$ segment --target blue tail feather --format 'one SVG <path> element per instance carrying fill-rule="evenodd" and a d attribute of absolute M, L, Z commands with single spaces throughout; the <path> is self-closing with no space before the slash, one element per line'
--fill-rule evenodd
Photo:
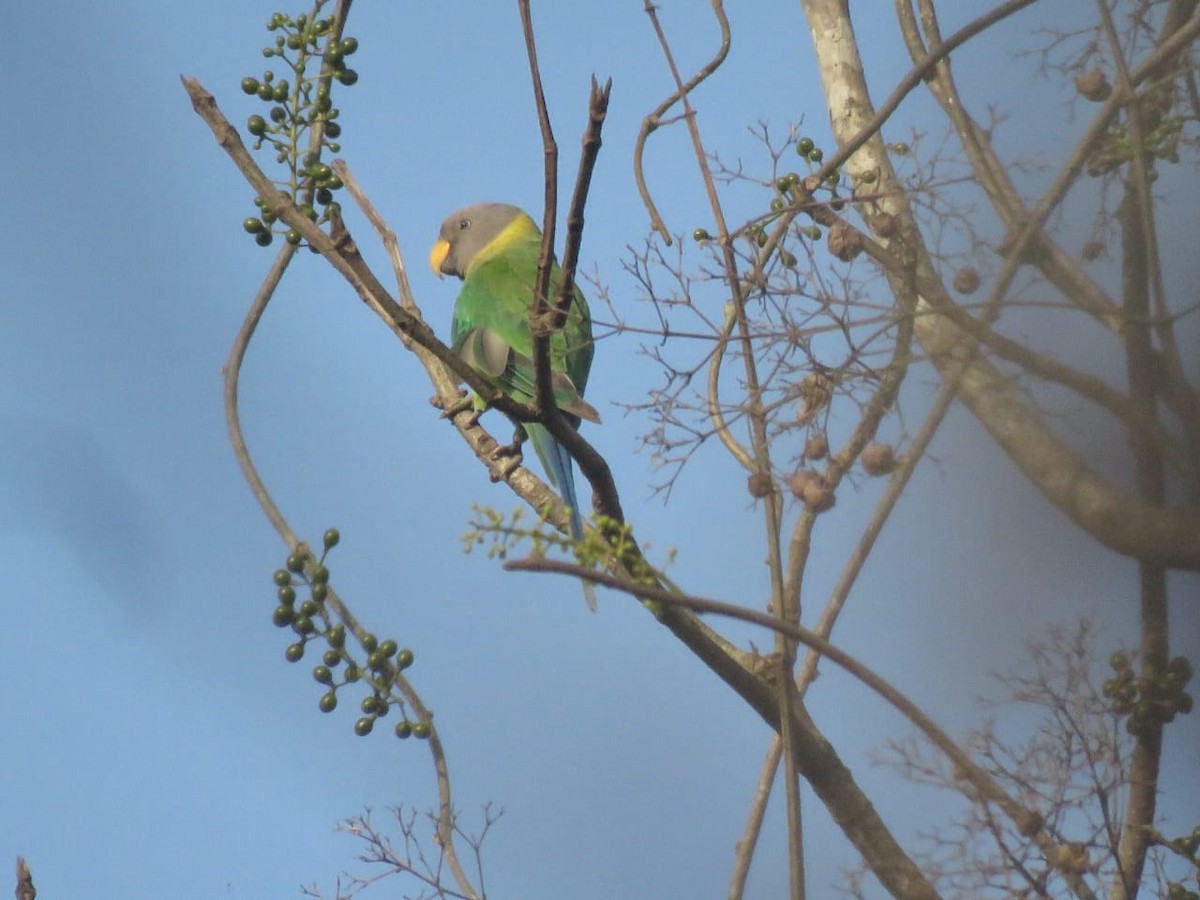
<path fill-rule="evenodd" d="M 583 525 L 573 477 L 573 461 L 564 447 L 555 440 L 545 427 L 537 423 L 526 423 L 524 427 L 547 476 L 570 510 L 570 533 L 573 540 L 583 539 Z M 591 582 L 583 581 L 583 591 L 590 610 L 596 611 L 595 587 Z"/>
<path fill-rule="evenodd" d="M 551 483 L 561 495 L 565 504 L 570 507 L 570 532 L 573 539 L 578 540 L 583 537 L 582 519 L 576 494 L 573 475 L 573 462 L 567 451 L 553 438 L 545 427 L 537 423 L 527 423 L 525 427 L 530 440 L 545 472 Z"/>

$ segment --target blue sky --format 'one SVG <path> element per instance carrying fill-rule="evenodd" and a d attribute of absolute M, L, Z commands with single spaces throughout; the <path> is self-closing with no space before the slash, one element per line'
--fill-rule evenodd
<path fill-rule="evenodd" d="M 270 258 L 240 230 L 253 196 L 192 112 L 177 76 L 198 76 L 236 124 L 258 108 L 237 89 L 243 75 L 260 75 L 270 4 L 249 0 L 188 5 L 115 2 L 96 7 L 49 0 L 7 9 L 2 103 L 9 117 L 0 294 L 0 544 L 8 561 L 8 641 L 0 704 L 0 856 L 26 855 L 43 896 L 294 897 L 301 883 L 330 889 L 338 871 L 360 871 L 357 843 L 332 828 L 364 807 L 431 806 L 435 799 L 424 745 L 353 736 L 350 705 L 323 717 L 309 667 L 283 662 L 284 635 L 271 627 L 272 573 L 286 554 L 242 483 L 224 432 L 220 366 Z M 463 557 L 460 540 L 474 501 L 512 509 L 425 400 L 430 392 L 421 369 L 321 261 L 301 255 L 268 311 L 242 373 L 242 411 L 248 440 L 268 485 L 297 529 L 314 540 L 331 524 L 344 536 L 330 563 L 334 583 L 362 619 L 416 652 L 413 679 L 437 714 L 466 826 L 485 801 L 507 809 L 485 845 L 486 880 L 493 897 L 721 896 L 768 733 L 764 725 L 631 602 L 602 594 L 600 614 L 589 616 L 572 583 L 503 573 L 482 555 Z M 884 536 L 839 629 L 838 640 L 955 728 L 975 721 L 971 700 L 1025 639 L 1088 611 L 1105 619 L 1112 641 L 1130 641 L 1136 570 L 1065 526 L 960 410 L 951 419 Z M 541 208 L 541 153 L 514 4 L 377 4 L 359 0 L 347 33 L 359 37 L 359 84 L 341 93 L 343 155 L 398 234 L 424 314 L 444 333 L 456 285 L 436 280 L 423 262 L 443 216 L 462 204 L 491 198 Z M 637 443 L 648 422 L 621 412 L 658 378 L 631 337 L 600 344 L 589 390 L 606 423 L 588 434 L 614 466 L 629 519 L 660 554 L 678 547 L 674 577 L 694 592 L 759 606 L 766 593 L 759 522 L 739 470 L 706 445 L 665 507 L 646 487 L 657 475 Z M 629 173 L 639 119 L 671 89 L 639 2 L 535 5 L 543 71 L 566 172 L 572 171 L 590 74 L 615 80 L 583 250 L 583 268 L 597 267 L 618 299 L 634 291 L 618 264 L 647 228 Z M 742 127 L 766 119 L 781 132 L 799 119 L 819 141 L 828 127 L 796 3 L 771 0 L 752 11 L 731 4 L 735 41 L 727 76 L 695 97 L 714 150 L 761 160 Z M 904 832 L 918 796 L 868 759 L 902 724 L 864 691 L 828 668 L 811 706 L 884 812 Z M 652 183 L 678 233 L 707 222 L 682 131 L 658 135 L 648 155 Z M 842 556 L 882 486 L 866 482 L 819 530 L 810 587 L 815 603 L 836 579 Z M 685 71 L 709 57 L 716 33 L 704 10 L 672 3 L 662 15 Z M 851 855 L 820 809 L 810 803 L 806 829 L 814 890 L 829 884 Z M 863 26 L 881 89 L 905 71 L 889 14 Z M 1178 729 L 1167 771 L 1180 773 L 1178 810 L 1197 806 L 1195 717 Z M 778 897 L 787 881 L 778 828 L 767 839 L 748 896 Z M 1200 651 L 1195 579 L 1177 579 L 1178 652 Z M 982 89 L 1011 58 L 1005 47 L 981 47 L 966 80 Z M 1001 137 L 1019 147 L 1056 133 L 1067 94 L 1045 88 L 1046 130 Z M 364 223 L 350 219 L 368 260 L 388 270 Z M 734 639 L 767 644 L 764 634 L 730 626 Z M 920 125 L 928 107 L 914 102 L 907 117 Z"/>

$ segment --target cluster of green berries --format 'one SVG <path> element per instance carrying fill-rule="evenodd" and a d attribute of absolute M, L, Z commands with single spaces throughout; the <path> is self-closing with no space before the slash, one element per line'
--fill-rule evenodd
<path fill-rule="evenodd" d="M 322 712 L 331 712 L 338 707 L 338 689 L 362 682 L 371 690 L 359 704 L 364 715 L 355 722 L 354 732 L 362 737 L 371 733 L 377 719 L 387 716 L 393 705 L 403 708 L 399 699 L 392 695 L 394 677 L 414 663 L 414 653 L 390 639 L 380 641 L 371 633 L 360 636 L 359 643 L 367 658 L 361 664 L 346 647 L 347 634 L 343 623 L 333 624 L 325 606 L 328 595 L 329 570 L 325 565 L 326 554 L 341 541 L 339 531 L 331 528 L 324 533 L 322 555 L 317 559 L 305 548 L 289 554 L 284 566 L 273 574 L 278 603 L 272 618 L 277 627 L 291 629 L 298 639 L 286 648 L 285 659 L 294 663 L 302 660 L 310 642 L 323 640 L 325 646 L 320 663 L 312 669 L 313 680 L 326 688 L 317 705 Z M 428 721 L 411 722 L 406 716 L 393 729 L 399 738 L 414 736 L 423 739 L 430 736 L 432 729 Z M 296 586 L 307 588 L 308 597 L 298 602 Z"/>
<path fill-rule="evenodd" d="M 1193 697 L 1184 689 L 1194 673 L 1190 662 L 1183 656 L 1173 657 L 1161 671 L 1136 673 L 1129 654 L 1119 650 L 1109 658 L 1115 674 L 1103 683 L 1103 694 L 1109 699 L 1116 714 L 1128 717 L 1126 728 L 1130 734 L 1138 736 L 1157 724 L 1165 724 L 1173 721 L 1177 714 L 1189 714 L 1193 706 Z"/>
<path fill-rule="evenodd" d="M 313 222 L 324 223 L 339 211 L 333 194 L 343 183 L 320 158 L 320 152 L 300 153 L 301 141 L 308 143 L 308 130 L 319 124 L 322 130 L 322 147 L 336 154 L 341 148 L 336 139 L 342 134 L 337 110 L 332 103 L 330 85 L 306 74 L 312 60 L 324 63 L 323 73 L 346 87 L 358 82 L 358 73 L 346 66 L 346 58 L 358 50 L 358 41 L 352 37 L 334 41 L 332 19 L 301 15 L 295 18 L 276 12 L 266 26 L 270 32 L 279 32 L 273 45 L 262 50 L 265 58 L 276 58 L 291 71 L 295 84 L 269 70 L 260 77 L 248 76 L 241 80 L 241 91 L 270 105 L 265 115 L 253 114 L 247 120 L 247 132 L 255 138 L 255 150 L 265 145 L 275 151 L 276 162 L 287 166 L 290 173 L 280 190 L 290 200 L 296 197 L 312 198 L 300 208 Z M 244 219 L 243 227 L 261 247 L 273 243 L 277 218 L 261 197 L 254 200 L 260 214 Z M 289 244 L 301 244 L 300 232 L 293 228 L 283 233 Z"/>
<path fill-rule="evenodd" d="M 746 227 L 745 236 L 754 245 L 759 248 L 765 247 L 769 240 L 767 226 L 792 203 L 804 199 L 800 190 L 802 179 L 798 173 L 790 172 L 777 178 L 773 185 L 775 193 L 770 202 L 771 215 Z M 796 153 L 812 165 L 819 165 L 823 159 L 823 151 L 807 136 L 798 140 L 795 146 Z M 835 211 L 843 208 L 845 201 L 838 196 L 838 187 L 841 183 L 841 174 L 835 170 L 826 177 L 824 185 L 831 193 L 829 204 Z M 821 240 L 823 230 L 814 223 L 799 229 L 801 235 L 811 241 Z M 779 259 L 786 267 L 793 268 L 797 263 L 796 256 L 780 246 Z M 706 228 L 697 228 L 691 234 L 695 241 L 702 243 L 714 239 Z"/>

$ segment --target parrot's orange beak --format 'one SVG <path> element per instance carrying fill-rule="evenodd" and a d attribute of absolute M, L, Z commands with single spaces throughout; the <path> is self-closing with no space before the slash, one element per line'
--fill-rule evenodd
<path fill-rule="evenodd" d="M 450 252 L 450 244 L 443 238 L 439 238 L 435 243 L 430 251 L 429 260 L 430 265 L 437 277 L 442 278 L 444 274 L 441 268 Z"/>

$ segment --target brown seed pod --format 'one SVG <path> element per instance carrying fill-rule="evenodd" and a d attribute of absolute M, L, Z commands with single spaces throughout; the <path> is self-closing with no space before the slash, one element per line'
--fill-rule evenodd
<path fill-rule="evenodd" d="M 819 473 L 806 469 L 798 469 L 790 479 L 790 487 L 793 494 L 815 512 L 822 512 L 834 506 L 835 502 L 834 492 L 824 478 Z"/>
<path fill-rule="evenodd" d="M 1104 243 L 1098 240 L 1089 240 L 1083 246 L 1081 250 L 1081 256 L 1086 261 L 1093 261 L 1101 256 L 1105 249 Z"/>
<path fill-rule="evenodd" d="M 980 285 L 980 277 L 977 271 L 972 267 L 967 266 L 960 269 L 956 272 L 953 281 L 953 286 L 954 290 L 962 294 L 968 295 L 974 293 Z"/>
<path fill-rule="evenodd" d="M 895 469 L 896 465 L 895 453 L 891 445 L 886 443 L 878 442 L 868 445 L 862 452 L 860 459 L 863 469 L 869 476 L 877 476 L 889 474 Z"/>
<path fill-rule="evenodd" d="M 828 454 L 829 446 L 827 436 L 821 431 L 810 436 L 807 440 L 804 449 L 804 458 L 812 460 L 816 460 L 824 458 Z"/>
<path fill-rule="evenodd" d="M 1074 84 L 1079 94 L 1089 101 L 1102 102 L 1111 95 L 1112 88 L 1104 72 L 1097 67 L 1083 75 L 1075 77 Z"/>
<path fill-rule="evenodd" d="M 769 473 L 761 471 L 757 471 L 749 476 L 747 482 L 748 491 L 754 498 L 763 498 L 769 496 L 774 490 L 774 483 Z"/>
<path fill-rule="evenodd" d="M 849 262 L 858 256 L 864 248 L 865 240 L 861 232 L 844 221 L 840 220 L 830 228 L 827 238 L 827 245 L 834 256 L 843 261 Z"/>
<path fill-rule="evenodd" d="M 898 231 L 898 223 L 896 217 L 890 213 L 886 212 L 881 212 L 876 214 L 869 219 L 869 223 L 873 232 L 878 236 L 884 238 L 893 236 Z"/>

